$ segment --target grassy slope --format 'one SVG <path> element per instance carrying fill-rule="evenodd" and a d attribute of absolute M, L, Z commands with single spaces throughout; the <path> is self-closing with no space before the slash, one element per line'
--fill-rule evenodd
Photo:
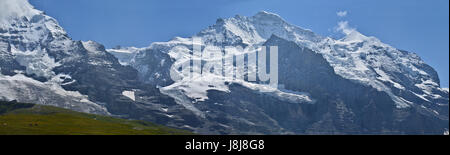
<path fill-rule="evenodd" d="M 0 135 L 160 135 L 183 134 L 192 134 L 189 132 L 170 128 L 142 121 L 135 121 L 90 114 L 82 113 L 64 109 L 49 106 L 26 104 L 16 103 L 0 102 Z"/>

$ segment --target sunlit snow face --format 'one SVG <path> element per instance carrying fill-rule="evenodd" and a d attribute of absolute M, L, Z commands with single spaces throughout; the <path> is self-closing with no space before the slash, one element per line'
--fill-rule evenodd
<path fill-rule="evenodd" d="M 170 75 L 173 81 L 187 81 L 191 82 L 195 81 L 199 82 L 204 81 L 245 81 L 245 76 L 247 76 L 247 82 L 254 82 L 258 81 L 260 84 L 265 85 L 272 89 L 265 89 L 259 90 L 264 92 L 277 90 L 278 84 L 278 46 L 271 46 L 268 55 L 267 47 L 263 46 L 256 48 L 251 47 L 243 48 L 239 46 L 227 46 L 223 48 L 208 45 L 202 46 L 201 38 L 192 38 L 192 51 L 185 46 L 177 46 L 173 48 L 171 53 L 176 53 L 179 55 L 173 55 L 177 60 L 173 65 L 170 71 Z M 268 57 L 271 62 L 266 62 Z"/>

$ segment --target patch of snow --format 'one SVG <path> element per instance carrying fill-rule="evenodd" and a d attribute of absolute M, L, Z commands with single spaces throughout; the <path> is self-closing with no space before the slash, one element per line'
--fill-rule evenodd
<path fill-rule="evenodd" d="M 392 83 L 394 86 L 395 87 L 402 90 L 405 90 L 405 86 L 404 88 L 401 84 L 395 82 L 390 79 L 390 75 L 389 77 L 383 70 L 377 68 L 373 69 L 377 72 L 376 73 L 380 75 L 380 77 L 377 77 L 377 79 L 388 82 Z"/>
<path fill-rule="evenodd" d="M 428 96 L 426 94 L 420 95 L 416 93 L 412 92 L 412 93 L 423 100 L 428 101 L 426 102 L 431 102 L 429 100 L 424 97 Z"/>
<path fill-rule="evenodd" d="M 161 108 L 162 111 L 167 112 L 168 112 L 168 108 Z"/>
<path fill-rule="evenodd" d="M 449 88 L 440 88 L 440 90 L 445 92 L 448 93 L 449 93 Z"/>
<path fill-rule="evenodd" d="M 435 111 L 437 110 L 433 110 L 431 111 L 437 115 L 439 115 L 439 112 Z"/>
<path fill-rule="evenodd" d="M 89 100 L 87 95 L 83 95 L 76 91 L 68 91 L 62 88 L 58 83 L 53 80 L 50 80 L 46 82 L 41 82 L 28 77 L 22 74 L 17 74 L 13 76 L 6 76 L 0 74 L 0 99 L 5 100 L 16 100 L 20 102 L 31 102 L 36 104 L 51 105 L 64 108 L 70 108 L 81 112 L 103 114 L 109 114 L 106 108 Z"/>
<path fill-rule="evenodd" d="M 415 86 L 419 88 L 427 95 L 433 95 L 432 90 L 434 88 L 438 87 L 438 84 L 432 81 L 430 80 L 432 79 L 423 80 L 422 78 L 422 83 L 419 84 L 415 84 Z"/>
<path fill-rule="evenodd" d="M 135 96 L 135 92 L 133 91 L 124 91 L 123 90 L 122 95 L 129 98 L 134 101 L 136 101 Z"/>
<path fill-rule="evenodd" d="M 214 105 L 224 106 L 223 105 L 223 104 L 218 103 L 214 103 Z"/>
<path fill-rule="evenodd" d="M 125 66 L 129 65 L 135 61 L 136 60 L 134 60 L 136 56 L 139 52 L 140 50 L 144 50 L 143 49 L 132 47 L 127 47 L 129 48 L 111 49 L 107 49 L 107 52 L 111 53 L 113 55 L 118 59 L 120 64 Z"/>
<path fill-rule="evenodd" d="M 243 81 L 233 81 L 233 83 L 238 83 L 246 87 L 256 91 L 264 92 L 269 95 L 274 96 L 281 100 L 290 102 L 295 103 L 309 103 L 311 104 L 316 102 L 315 100 L 310 97 L 308 93 L 303 92 L 299 92 L 282 89 L 274 89 L 273 87 L 269 87 L 269 86 L 252 83 L 247 82 Z"/>
<path fill-rule="evenodd" d="M 83 40 L 82 44 L 85 49 L 89 51 L 88 52 L 95 54 L 103 54 L 103 51 L 104 49 L 102 45 L 93 41 L 88 41 L 84 42 Z"/>
<path fill-rule="evenodd" d="M 55 76 L 55 74 L 52 70 L 56 67 L 62 65 L 58 63 L 52 58 L 48 56 L 46 49 L 37 49 L 33 51 L 21 51 L 14 47 L 16 46 L 11 46 L 11 52 L 19 64 L 26 67 L 26 73 L 32 75 L 30 74 L 34 74 L 40 77 L 44 77 L 48 79 L 49 79 L 54 76 Z"/>
<path fill-rule="evenodd" d="M 195 102 L 199 102 L 204 101 L 208 99 L 207 92 L 209 90 L 216 90 L 225 92 L 229 92 L 229 89 L 227 85 L 225 85 L 225 79 L 221 77 L 216 75 L 208 74 L 207 75 L 203 75 L 203 77 L 194 79 L 192 80 L 186 80 L 178 81 L 175 83 L 166 87 L 161 88 L 165 90 L 174 89 L 182 90 L 186 96 L 190 98 L 195 100 Z M 200 74 L 196 76 L 200 77 Z"/>
<path fill-rule="evenodd" d="M 181 105 L 187 109 L 191 111 L 198 116 L 204 118 L 206 117 L 204 113 L 195 107 L 191 101 L 192 99 L 186 96 L 183 91 L 178 89 L 174 89 L 163 87 L 164 88 L 160 88 L 160 92 L 171 97 L 175 100 L 176 103 Z"/>

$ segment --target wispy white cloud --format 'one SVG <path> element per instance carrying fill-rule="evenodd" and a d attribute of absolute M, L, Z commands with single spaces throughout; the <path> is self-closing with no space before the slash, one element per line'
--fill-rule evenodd
<path fill-rule="evenodd" d="M 343 34 L 348 35 L 354 31 L 356 31 L 356 29 L 349 26 L 348 21 L 340 21 L 337 26 L 336 29 L 338 32 L 342 32 Z"/>
<path fill-rule="evenodd" d="M 348 21 L 340 21 L 337 26 L 336 28 L 336 32 L 337 31 L 344 34 L 346 36 L 340 40 L 350 42 L 362 42 L 362 41 L 370 39 L 371 38 L 364 35 L 357 31 L 357 29 L 350 26 Z"/>
<path fill-rule="evenodd" d="M 354 31 L 356 31 L 356 29 L 350 26 L 349 27 L 349 22 L 347 21 L 339 21 L 337 24 L 336 28 L 335 26 L 335 31 L 338 32 L 342 33 L 346 35 L 348 35 Z M 343 17 L 347 16 L 348 12 L 344 10 L 345 11 L 339 11 L 336 13 L 338 17 Z"/>
<path fill-rule="evenodd" d="M 339 11 L 336 13 L 338 17 L 343 17 L 347 16 L 347 11 Z"/>

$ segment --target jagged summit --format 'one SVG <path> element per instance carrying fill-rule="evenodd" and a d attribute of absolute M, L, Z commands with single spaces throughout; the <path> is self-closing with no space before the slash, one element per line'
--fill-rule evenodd
<path fill-rule="evenodd" d="M 222 18 L 217 20 L 216 24 L 205 29 L 196 35 L 198 37 L 202 37 L 206 43 L 216 44 L 220 44 L 225 42 L 230 43 L 237 43 L 241 42 L 248 45 L 261 45 L 263 42 L 271 37 L 271 35 L 276 35 L 287 39 L 293 41 L 304 44 L 308 44 L 316 42 L 320 42 L 324 38 L 309 30 L 301 28 L 297 26 L 289 24 L 282 18 L 276 14 L 264 11 L 262 11 L 253 16 L 248 17 L 237 15 L 231 18 L 223 19 Z"/>
<path fill-rule="evenodd" d="M 3 19 L 7 18 L 24 17 L 30 17 L 37 14 L 42 13 L 42 11 L 37 10 L 27 1 L 29 0 L 3 0 L 1 1 L 0 2 L 0 18 Z"/>
<path fill-rule="evenodd" d="M 42 11 L 37 10 L 27 1 L 29 0 L 4 0 L 0 1 L 0 22 L 2 25 L 9 21 L 10 19 L 26 17 L 29 21 L 30 20 L 32 16 L 43 13 L 42 12 Z"/>
<path fill-rule="evenodd" d="M 259 11 L 258 13 L 251 17 L 254 18 L 256 20 L 263 20 L 270 21 L 285 22 L 285 21 L 282 17 L 277 14 L 271 12 L 263 11 Z"/>
<path fill-rule="evenodd" d="M 105 47 L 101 44 L 91 40 L 87 41 L 82 42 L 83 46 L 89 51 L 105 51 Z"/>
<path fill-rule="evenodd" d="M 13 38 L 17 37 L 21 38 L 21 42 L 30 43 L 27 45 L 36 45 L 41 42 L 45 42 L 51 40 L 60 40 L 58 41 L 70 40 L 66 32 L 59 24 L 55 19 L 51 17 L 46 15 L 41 11 L 37 10 L 26 0 L 2 0 L 0 6 L 5 8 L 0 9 L 0 35 L 13 37 Z M 29 50 L 32 50 L 37 47 L 31 46 Z M 26 47 L 19 47 L 22 48 L 28 48 Z"/>

